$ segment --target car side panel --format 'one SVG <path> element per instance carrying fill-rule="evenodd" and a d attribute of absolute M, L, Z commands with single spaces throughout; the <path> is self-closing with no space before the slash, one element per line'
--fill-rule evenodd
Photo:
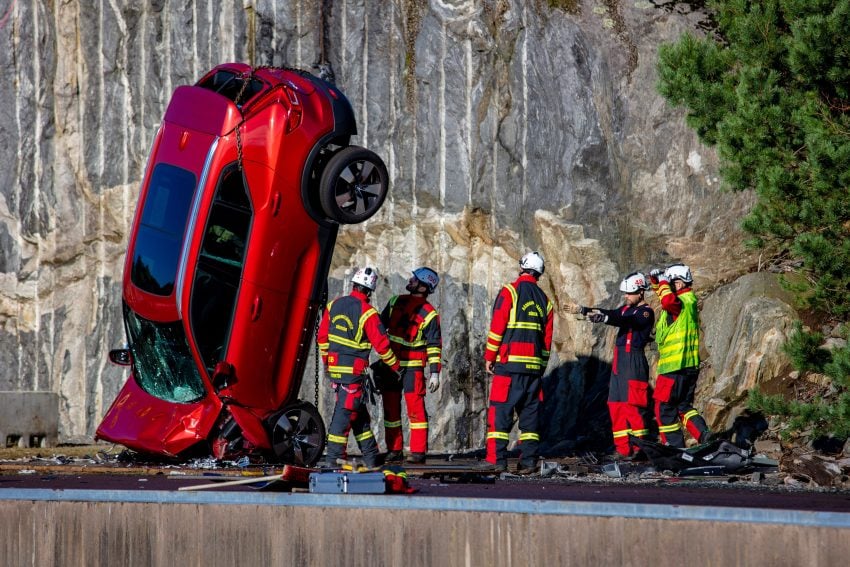
<path fill-rule="evenodd" d="M 231 329 L 231 335 L 225 359 L 234 367 L 235 380 L 225 394 L 237 400 L 240 405 L 255 408 L 276 409 L 280 401 L 275 392 L 272 370 L 277 364 L 279 353 L 279 343 L 284 326 L 288 324 L 286 296 L 276 291 L 247 280 L 242 281 Z"/>
<path fill-rule="evenodd" d="M 231 334 L 228 359 L 241 377 L 240 402 L 250 406 L 276 408 L 297 395 L 302 376 L 295 374 L 309 351 L 309 335 L 305 342 L 303 330 L 315 316 L 315 309 L 310 308 L 310 297 L 317 278 L 324 277 L 321 251 L 320 228 L 304 209 L 300 187 L 304 162 L 319 136 L 330 129 L 330 122 L 321 127 L 312 120 L 286 135 L 280 128 L 287 115 L 284 105 L 272 105 L 247 122 L 243 139 L 243 154 L 247 182 L 255 212 L 247 258 L 243 273 L 243 288 L 239 298 L 251 306 L 247 311 L 243 307 Z M 251 325 L 244 325 L 245 313 L 254 311 L 257 302 L 261 303 L 261 317 Z M 265 159 L 267 163 L 275 163 L 278 168 L 273 171 L 250 158 Z M 310 101 L 308 106 L 314 114 L 317 101 Z"/>

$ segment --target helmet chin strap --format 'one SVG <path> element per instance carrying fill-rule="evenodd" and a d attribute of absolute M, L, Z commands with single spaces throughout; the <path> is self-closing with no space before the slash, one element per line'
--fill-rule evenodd
<path fill-rule="evenodd" d="M 427 295 L 428 291 L 427 286 L 423 284 L 417 280 L 415 284 L 407 283 L 406 290 L 412 294 Z"/>

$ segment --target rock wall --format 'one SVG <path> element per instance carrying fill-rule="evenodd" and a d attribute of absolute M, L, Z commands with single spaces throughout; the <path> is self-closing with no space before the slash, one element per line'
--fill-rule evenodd
<path fill-rule="evenodd" d="M 331 275 L 331 294 L 343 292 L 351 266 L 372 263 L 384 274 L 374 302 L 379 306 L 402 288 L 411 268 L 427 263 L 444 277 L 433 299 L 443 319 L 446 366 L 444 388 L 428 397 L 434 450 L 458 450 L 483 445 L 487 388 L 481 360 L 492 301 L 501 285 L 516 275 L 518 258 L 529 249 L 541 250 L 548 262 L 543 286 L 557 306 L 567 301 L 612 306 L 618 302 L 617 283 L 624 273 L 680 260 L 692 265 L 698 290 L 713 291 L 704 302 L 709 363 L 701 393 L 718 425 L 740 405 L 741 392 L 782 367 L 776 345 L 794 311 L 785 304 L 760 301 L 760 289 L 745 293 L 717 287 L 753 270 L 758 261 L 743 248 L 738 223 L 752 197 L 721 192 L 716 154 L 700 145 L 678 110 L 669 108 L 655 90 L 656 45 L 711 22 L 705 14 L 686 3 L 603 0 L 564 2 L 536 0 L 280 0 L 215 2 L 196 0 L 120 3 L 99 1 L 9 2 L 0 18 L 0 61 L 8 76 L 0 87 L 5 103 L 0 110 L 0 290 L 0 390 L 58 392 L 60 399 L 60 432 L 63 440 L 89 439 L 125 377 L 106 362 L 105 352 L 123 341 L 120 282 L 126 238 L 149 145 L 174 87 L 193 82 L 216 63 L 233 60 L 306 68 L 333 80 L 349 97 L 358 116 L 360 136 L 353 141 L 384 156 L 392 181 L 391 195 L 381 213 L 365 224 L 342 229 Z M 605 438 L 605 394 L 613 331 L 558 312 L 553 356 L 546 376 L 547 418 L 543 433 L 549 446 Z M 775 328 L 750 329 L 769 309 Z M 315 383 L 309 370 L 302 394 L 312 400 Z M 766 351 L 760 360 L 747 359 L 754 344 Z M 330 395 L 321 386 L 322 405 L 329 413 Z"/>

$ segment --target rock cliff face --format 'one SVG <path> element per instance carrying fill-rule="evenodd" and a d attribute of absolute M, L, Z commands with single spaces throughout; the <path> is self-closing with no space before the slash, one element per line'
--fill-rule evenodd
<path fill-rule="evenodd" d="M 481 360 L 492 301 L 502 284 L 515 278 L 518 258 L 529 249 L 541 250 L 548 263 L 542 285 L 557 307 L 568 301 L 613 307 L 619 300 L 617 285 L 622 274 L 679 260 L 691 265 L 702 298 L 707 361 L 699 400 L 716 428 L 736 412 L 746 389 L 785 370 L 778 346 L 794 313 L 768 275 L 738 277 L 755 269 L 757 259 L 744 250 L 738 224 L 752 197 L 721 192 L 715 154 L 698 143 L 678 111 L 667 107 L 655 90 L 656 46 L 707 24 L 707 15 L 686 3 L 603 0 L 550 1 L 536 0 L 267 0 L 259 2 L 160 1 L 147 3 L 12 2 L 0 19 L 0 60 L 8 78 L 0 83 L 0 137 L 0 364 L 0 390 L 56 392 L 60 399 L 60 434 L 65 441 L 89 438 L 123 382 L 123 372 L 107 364 L 105 353 L 123 341 L 120 280 L 127 234 L 149 145 L 174 87 L 192 82 L 217 63 L 231 60 L 306 68 L 333 80 L 349 96 L 359 119 L 359 142 L 384 156 L 392 181 L 390 199 L 376 219 L 342 229 L 331 275 L 331 295 L 343 292 L 351 266 L 371 263 L 384 274 L 374 302 L 378 307 L 402 288 L 412 268 L 427 263 L 444 277 L 433 301 L 443 317 L 445 386 L 428 398 L 433 450 L 457 450 L 484 445 L 487 386 Z M 605 391 L 614 331 L 558 312 L 554 352 L 547 372 L 545 440 L 549 446 L 606 438 Z M 313 399 L 312 370 L 304 379 L 303 398 Z M 329 418 L 330 390 L 320 385 L 321 404 Z"/>

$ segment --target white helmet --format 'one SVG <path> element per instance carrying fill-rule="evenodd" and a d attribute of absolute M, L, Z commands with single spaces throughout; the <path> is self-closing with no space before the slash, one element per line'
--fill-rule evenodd
<path fill-rule="evenodd" d="M 425 266 L 418 268 L 412 272 L 413 276 L 421 283 L 425 285 L 428 289 L 428 293 L 433 293 L 440 281 L 437 272 Z"/>
<path fill-rule="evenodd" d="M 543 257 L 537 251 L 526 253 L 522 258 L 519 263 L 522 270 L 533 270 L 539 274 L 543 274 L 545 269 L 545 265 Z"/>
<path fill-rule="evenodd" d="M 353 284 L 357 284 L 373 291 L 376 289 L 378 274 L 376 269 L 371 267 L 365 267 L 357 270 L 351 280 Z"/>
<path fill-rule="evenodd" d="M 693 282 L 690 268 L 686 265 L 680 263 L 669 266 L 665 271 L 665 276 L 668 281 L 672 281 L 678 279 L 683 281 L 684 283 L 689 284 Z"/>
<path fill-rule="evenodd" d="M 644 274 L 640 272 L 633 272 L 625 277 L 621 282 L 619 288 L 622 293 L 637 293 L 646 290 L 649 286 L 646 278 Z"/>

